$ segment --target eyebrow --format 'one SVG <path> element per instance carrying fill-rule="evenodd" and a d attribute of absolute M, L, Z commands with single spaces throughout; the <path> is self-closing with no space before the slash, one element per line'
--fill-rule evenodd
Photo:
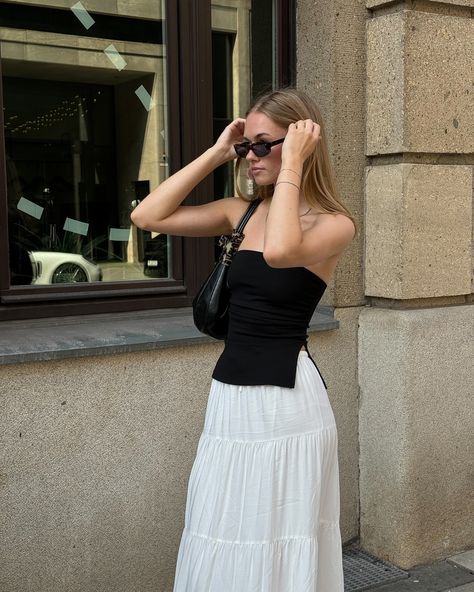
<path fill-rule="evenodd" d="M 263 132 L 258 134 L 255 137 L 257 140 L 265 136 L 269 136 L 271 135 L 265 132 Z M 244 140 L 249 141 L 251 141 L 245 136 L 243 136 Z"/>

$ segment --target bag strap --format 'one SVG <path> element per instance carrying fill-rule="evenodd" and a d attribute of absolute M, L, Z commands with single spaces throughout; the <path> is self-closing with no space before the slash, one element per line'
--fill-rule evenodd
<path fill-rule="evenodd" d="M 235 230 L 235 232 L 240 233 L 243 229 L 251 216 L 257 207 L 261 202 L 263 198 L 257 198 L 251 202 L 248 207 L 246 211 L 239 222 L 238 226 Z"/>
<path fill-rule="evenodd" d="M 231 236 L 226 235 L 222 235 L 219 240 L 219 246 L 223 247 L 219 260 L 218 266 L 221 262 L 224 266 L 229 266 L 232 260 L 232 258 L 243 239 L 244 235 L 242 231 L 251 216 L 262 200 L 262 198 L 255 198 L 249 205 L 246 211 L 238 223 L 237 228 L 233 229 Z"/>

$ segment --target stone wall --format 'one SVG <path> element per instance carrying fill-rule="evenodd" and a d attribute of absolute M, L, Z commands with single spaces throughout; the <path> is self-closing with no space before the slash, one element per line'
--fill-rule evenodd
<path fill-rule="evenodd" d="M 474 35 L 473 2 L 367 2 L 372 11 L 367 22 L 367 116 L 366 153 L 369 159 L 365 172 L 365 292 L 370 306 L 361 313 L 359 339 L 361 544 L 368 550 L 405 568 L 444 557 L 474 546 L 474 537 L 468 523 L 474 512 L 474 464 L 472 395 L 474 391 L 474 332 L 472 235 L 473 229 L 474 97 Z"/>
<path fill-rule="evenodd" d="M 352 317 L 358 336 L 360 507 L 360 545 L 367 550 L 404 568 L 443 557 L 473 546 L 474 540 L 466 525 L 474 512 L 472 431 L 474 423 L 472 400 L 474 380 L 473 238 L 474 90 L 474 36 L 473 1 L 432 2 L 424 0 L 407 2 L 368 0 L 365 5 L 358 2 L 298 0 L 298 84 L 316 99 L 326 124 L 336 175 L 344 202 L 358 219 L 360 234 L 341 259 L 329 295 L 337 311 L 347 306 L 362 311 L 360 317 Z M 351 401 L 357 386 L 346 384 Z"/>
<path fill-rule="evenodd" d="M 222 342 L 165 348 L 152 351 L 0 366 L 2 435 L 0 490 L 0 506 L 2 510 L 2 543 L 0 547 L 0 589 L 4 592 L 114 591 L 171 592 L 179 543 L 184 522 L 187 486 L 203 424 L 213 367 L 222 349 Z M 310 333 L 309 348 L 328 384 L 328 393 L 338 425 L 341 480 L 341 530 L 345 541 L 358 531 L 357 508 L 357 396 L 353 388 L 357 373 L 357 309 L 338 310 L 339 330 Z"/>

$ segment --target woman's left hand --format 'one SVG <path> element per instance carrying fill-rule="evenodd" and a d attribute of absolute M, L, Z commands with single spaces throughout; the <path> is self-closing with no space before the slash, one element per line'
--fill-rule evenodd
<path fill-rule="evenodd" d="M 306 119 L 291 123 L 288 128 L 288 132 L 282 145 L 282 154 L 281 152 L 282 161 L 288 160 L 301 159 L 302 163 L 313 153 L 320 138 L 320 126 L 310 119 Z"/>

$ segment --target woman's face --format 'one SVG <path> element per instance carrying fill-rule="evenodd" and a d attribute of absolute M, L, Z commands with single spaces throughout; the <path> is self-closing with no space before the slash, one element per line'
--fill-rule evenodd
<path fill-rule="evenodd" d="M 250 173 L 257 185 L 267 185 L 275 183 L 281 167 L 281 156 L 282 144 L 277 144 L 271 148 L 271 152 L 267 155 L 262 157 L 257 157 L 251 149 L 246 156 Z M 244 131 L 244 141 L 254 142 L 261 141 L 270 142 L 285 137 L 288 130 L 279 126 L 265 114 L 258 112 L 252 112 L 247 115 Z"/>

